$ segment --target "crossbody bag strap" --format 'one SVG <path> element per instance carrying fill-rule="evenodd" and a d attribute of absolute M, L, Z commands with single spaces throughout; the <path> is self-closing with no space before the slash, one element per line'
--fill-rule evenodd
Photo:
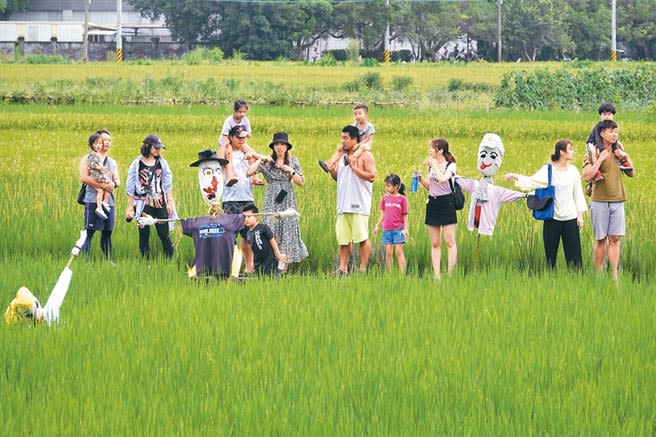
<path fill-rule="evenodd" d="M 551 186 L 552 184 L 552 165 L 550 164 L 548 164 L 548 186 Z"/>
<path fill-rule="evenodd" d="M 456 195 L 455 194 L 455 191 L 453 183 L 453 176 L 448 180 L 449 184 L 452 194 Z M 445 169 L 446 170 L 451 163 L 452 162 L 448 161 L 446 166 Z"/>

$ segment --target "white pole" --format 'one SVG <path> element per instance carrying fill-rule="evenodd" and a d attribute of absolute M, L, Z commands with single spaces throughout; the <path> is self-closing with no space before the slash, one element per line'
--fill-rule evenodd
<path fill-rule="evenodd" d="M 497 59 L 498 63 L 503 62 L 502 47 L 502 21 L 501 16 L 503 0 L 497 0 Z"/>
<path fill-rule="evenodd" d="M 611 60 L 616 62 L 617 58 L 616 34 L 616 0 L 612 0 L 611 3 Z"/>
<path fill-rule="evenodd" d="M 86 63 L 88 62 L 88 24 L 89 8 L 89 4 L 90 0 L 83 0 L 84 10 L 84 30 L 83 53 L 83 62 Z"/>
<path fill-rule="evenodd" d="M 117 63 L 121 63 L 123 59 L 122 40 L 122 0 L 117 0 L 117 22 L 116 45 L 116 53 L 115 60 Z"/>

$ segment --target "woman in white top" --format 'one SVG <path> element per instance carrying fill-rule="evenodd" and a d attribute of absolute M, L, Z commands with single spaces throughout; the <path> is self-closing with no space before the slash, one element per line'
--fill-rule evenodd
<path fill-rule="evenodd" d="M 580 269 L 582 264 L 580 236 L 579 231 L 583 224 L 583 213 L 587 212 L 587 207 L 582 188 L 580 174 L 577 168 L 569 163 L 574 157 L 573 145 L 570 140 L 562 139 L 555 144 L 555 152 L 551 155 L 552 175 L 552 183 L 555 187 L 554 210 L 553 219 L 544 221 L 543 234 L 545 253 L 549 267 L 554 269 L 560 240 L 562 239 L 565 257 L 568 267 L 575 269 Z M 548 183 L 548 165 L 544 165 L 532 177 L 510 173 L 503 176 L 507 180 L 516 180 L 515 185 L 520 189 L 526 191 L 546 187 Z"/>

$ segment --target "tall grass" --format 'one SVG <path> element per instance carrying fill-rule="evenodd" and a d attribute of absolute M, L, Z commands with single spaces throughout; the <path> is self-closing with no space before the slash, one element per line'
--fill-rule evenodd
<path fill-rule="evenodd" d="M 294 434 L 471 434 L 546 433 L 550 434 L 649 433 L 653 425 L 654 357 L 653 293 L 646 284 L 618 288 L 604 277 L 570 274 L 543 277 L 497 272 L 455 276 L 438 283 L 414 276 L 380 275 L 357 276 L 341 281 L 325 277 L 297 276 L 276 281 L 197 284 L 188 281 L 173 264 L 154 263 L 149 271 L 142 262 L 96 263 L 78 262 L 65 309 L 65 325 L 49 330 L 17 326 L 0 330 L 2 354 L 3 424 L 7 430 L 27 430 L 35 434 L 70 433 L 128 433 L 138 428 L 147 434 L 177 433 Z M 2 267 L 15 281 L 30 277 L 38 261 L 16 264 L 4 258 Z M 40 270 L 51 280 L 58 263 L 45 259 Z"/>
<path fill-rule="evenodd" d="M 307 185 L 297 188 L 303 238 L 312 254 L 286 278 L 240 282 L 191 282 L 183 273 L 194 252 L 191 240 L 175 232 L 176 255 L 172 261 L 163 260 L 154 238 L 155 258 L 149 262 L 139 259 L 136 227 L 119 220 L 126 202 L 122 192 L 117 195 L 119 221 L 114 238 L 113 264 L 102 260 L 95 240 L 92 257 L 77 259 L 70 291 L 62 310 L 64 324 L 54 329 L 24 325 L 0 328 L 0 423 L 7 434 L 179 434 L 395 434 L 555 434 L 559 435 L 646 434 L 653 433 L 656 360 L 653 281 L 655 233 L 651 216 L 654 204 L 649 178 L 655 169 L 650 154 L 656 129 L 650 113 L 618 113 L 622 140 L 635 161 L 638 177 L 625 180 L 629 197 L 620 283 L 592 271 L 589 217 L 583 232 L 584 273 L 568 273 L 560 259 L 557 273 L 545 273 L 540 228 L 522 202 L 503 206 L 494 237 L 478 239 L 464 227 L 464 209 L 458 227 L 459 265 L 454 275 L 436 282 L 431 279 L 429 242 L 423 223 L 425 193 L 409 194 L 411 239 L 406 246 L 409 275 L 383 272 L 378 243 L 370 273 L 337 280 L 332 277 L 337 247 L 333 237 L 335 184 L 315 163 L 333 153 L 341 128 L 352 120 L 350 108 L 251 107 L 249 114 L 255 129 L 251 145 L 264 152 L 274 131 L 286 130 L 303 167 Z M 181 217 L 206 213 L 197 193 L 196 171 L 188 166 L 202 149 L 214 146 L 221 124 L 231 107 L 2 106 L 0 145 L 0 288 L 7 304 L 22 284 L 45 301 L 82 226 L 82 208 L 75 203 L 78 164 L 89 132 L 104 126 L 112 130 L 114 143 L 111 155 L 118 161 L 122 179 L 143 138 L 153 131 L 162 137 L 174 175 L 174 191 Z M 476 147 L 485 131 L 496 131 L 503 137 L 507 152 L 502 171 L 530 173 L 544 163 L 557 138 L 571 137 L 579 151 L 597 115 L 558 112 L 534 113 L 370 108 L 370 116 L 377 129 L 373 148 L 380 176 L 375 185 L 375 204 L 383 193 L 382 176 L 393 171 L 408 181 L 412 170 L 421 167 L 431 137 L 448 138 L 462 174 L 475 178 Z M 258 204 L 264 191 L 255 188 Z"/>

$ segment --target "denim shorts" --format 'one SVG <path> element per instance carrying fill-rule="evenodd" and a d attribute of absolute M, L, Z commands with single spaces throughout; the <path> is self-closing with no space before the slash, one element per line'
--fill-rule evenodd
<path fill-rule="evenodd" d="M 384 230 L 382 236 L 382 245 L 399 244 L 405 244 L 405 238 L 403 234 L 403 230 Z"/>

